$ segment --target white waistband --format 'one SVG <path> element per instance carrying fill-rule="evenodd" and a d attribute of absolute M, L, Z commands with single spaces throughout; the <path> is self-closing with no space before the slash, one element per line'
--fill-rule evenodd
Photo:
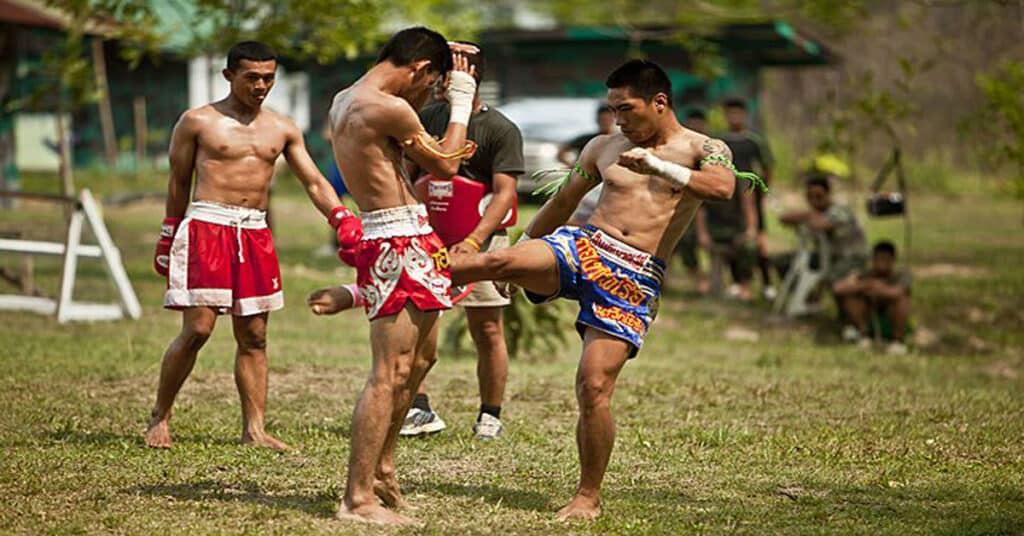
<path fill-rule="evenodd" d="M 594 229 L 591 238 L 591 242 L 599 249 L 633 265 L 638 269 L 642 268 L 652 257 L 652 255 L 627 244 L 605 233 L 598 229 Z"/>
<path fill-rule="evenodd" d="M 210 202 L 197 201 L 191 203 L 186 218 L 217 224 L 247 229 L 261 229 L 266 228 L 266 212 L 262 210 L 249 208 L 226 205 Z"/>
<path fill-rule="evenodd" d="M 434 232 L 429 223 L 426 207 L 422 204 L 414 204 L 366 212 L 361 213 L 361 217 L 364 227 L 364 233 L 363 238 L 369 240 L 402 236 L 421 236 Z"/>

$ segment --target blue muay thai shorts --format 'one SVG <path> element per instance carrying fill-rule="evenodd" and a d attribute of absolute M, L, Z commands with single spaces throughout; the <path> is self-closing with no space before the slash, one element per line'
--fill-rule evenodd
<path fill-rule="evenodd" d="M 594 226 L 581 227 L 562 226 L 551 234 L 541 238 L 555 253 L 561 287 L 555 295 L 542 296 L 526 291 L 527 299 L 536 304 L 559 298 L 579 301 L 580 311 L 576 321 L 577 330 L 582 338 L 587 326 L 628 342 L 632 347 L 629 358 L 636 355 L 657 312 L 661 286 L 664 278 L 665 264 L 662 260 L 611 237 Z"/>

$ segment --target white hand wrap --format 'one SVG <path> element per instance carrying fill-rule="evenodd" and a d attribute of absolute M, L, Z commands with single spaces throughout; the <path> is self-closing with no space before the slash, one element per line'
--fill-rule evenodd
<path fill-rule="evenodd" d="M 461 71 L 451 71 L 448 86 L 446 92 L 446 97 L 450 104 L 451 109 L 449 122 L 467 125 L 471 116 L 476 89 L 476 80 L 469 73 Z"/>
<path fill-rule="evenodd" d="M 530 236 L 524 231 L 516 242 L 516 245 L 525 241 L 527 241 L 532 239 L 534 239 Z"/>
<path fill-rule="evenodd" d="M 643 161 L 653 170 L 656 175 L 675 183 L 683 187 L 687 186 L 691 178 L 692 170 L 683 166 L 663 160 L 654 155 L 649 151 L 644 149 Z"/>

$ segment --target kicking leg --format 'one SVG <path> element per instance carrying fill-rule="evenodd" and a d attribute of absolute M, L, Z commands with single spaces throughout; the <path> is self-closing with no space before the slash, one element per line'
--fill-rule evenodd
<path fill-rule="evenodd" d="M 184 309 L 183 313 L 182 330 L 165 352 L 161 367 L 157 397 L 145 435 L 146 444 L 151 447 L 168 449 L 171 445 L 169 426 L 173 403 L 184 382 L 193 368 L 198 352 L 208 339 L 215 325 L 217 314 L 213 309 L 202 307 Z"/>
<path fill-rule="evenodd" d="M 549 245 L 541 240 L 529 240 L 509 248 L 496 251 L 455 257 L 451 267 L 451 277 L 454 285 L 464 285 L 471 282 L 490 280 L 508 282 L 542 296 L 548 296 L 557 293 L 559 289 L 559 276 L 555 254 Z"/>
<path fill-rule="evenodd" d="M 257 315 L 233 317 L 234 336 L 237 344 L 235 367 L 235 381 L 241 399 L 243 426 L 241 443 L 271 448 L 277 450 L 287 450 L 289 446 L 265 432 L 265 412 L 267 392 L 267 378 L 266 337 L 268 314 L 262 313 Z"/>
<path fill-rule="evenodd" d="M 617 377 L 627 359 L 630 346 L 624 341 L 594 329 L 587 328 L 584 338 L 584 347 L 576 378 L 576 392 L 580 413 L 577 425 L 577 443 L 579 451 L 581 469 L 580 478 L 575 495 L 568 505 L 558 511 L 557 516 L 559 520 L 578 519 L 594 519 L 600 515 L 600 487 L 607 468 L 614 442 L 615 426 L 611 411 L 611 399 Z"/>

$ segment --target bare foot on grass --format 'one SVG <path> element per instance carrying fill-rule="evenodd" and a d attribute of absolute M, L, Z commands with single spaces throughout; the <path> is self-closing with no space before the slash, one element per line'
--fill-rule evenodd
<path fill-rule="evenodd" d="M 398 514 L 378 504 L 373 504 L 355 508 L 350 507 L 343 501 L 340 506 L 335 518 L 341 521 L 349 521 L 382 525 L 397 526 L 406 526 L 419 525 L 418 521 L 412 518 Z"/>
<path fill-rule="evenodd" d="M 169 424 L 168 420 L 159 420 L 152 418 L 144 435 L 147 446 L 153 448 L 170 448 L 172 443 L 169 428 Z"/>
<path fill-rule="evenodd" d="M 577 495 L 565 506 L 557 512 L 556 517 L 559 521 L 582 520 L 593 520 L 600 516 L 601 513 L 600 500 Z"/>
<path fill-rule="evenodd" d="M 264 432 L 258 433 L 253 433 L 247 432 L 242 434 L 241 443 L 247 445 L 257 446 L 279 451 L 286 451 L 292 449 L 289 445 Z"/>
<path fill-rule="evenodd" d="M 389 479 L 375 479 L 374 484 L 374 491 L 376 495 L 386 507 L 394 509 L 412 509 L 401 493 L 400 487 L 396 479 L 391 478 Z"/>

